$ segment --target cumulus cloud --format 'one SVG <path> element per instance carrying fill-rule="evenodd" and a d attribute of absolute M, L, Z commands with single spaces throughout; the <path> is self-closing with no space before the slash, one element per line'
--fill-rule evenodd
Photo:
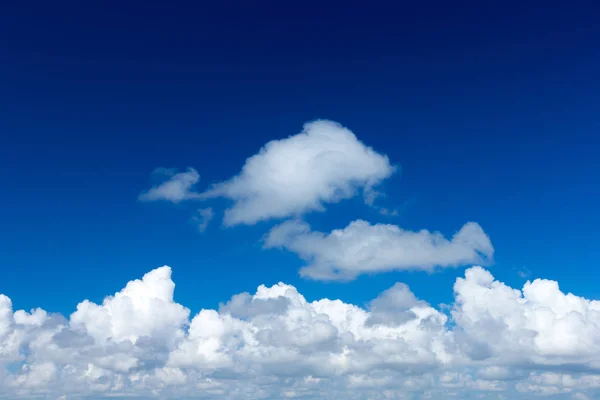
<path fill-rule="evenodd" d="M 171 268 L 161 266 L 98 304 L 83 300 L 69 319 L 40 309 L 14 311 L 10 298 L 0 295 L 0 398 L 96 398 L 109 397 L 237 399 L 305 398 L 396 399 L 432 398 L 527 399 L 534 395 L 547 395 L 557 399 L 586 399 L 599 397 L 600 327 L 599 302 L 561 292 L 556 282 L 544 280 L 529 281 L 521 290 L 510 288 L 481 267 L 470 268 L 454 285 L 455 300 L 449 315 L 418 298 L 401 282 L 384 291 L 364 308 L 338 300 L 323 299 L 309 302 L 295 287 L 281 283 L 269 287 L 262 285 L 253 293 L 240 293 L 220 305 L 219 310 L 203 309 L 190 320 L 189 309 L 175 302 Z"/>
<path fill-rule="evenodd" d="M 461 329 L 460 336 L 466 336 L 465 342 L 469 352 L 476 358 L 492 357 L 509 362 L 513 360 L 550 367 L 557 365 L 576 364 L 586 369 L 595 370 L 600 369 L 600 302 L 588 300 L 574 295 L 561 293 L 558 283 L 554 281 L 539 279 L 526 283 L 521 291 L 494 280 L 491 274 L 483 268 L 478 267 L 467 270 L 465 278 L 458 278 L 454 287 L 456 299 L 452 314 Z M 484 340 L 491 336 L 495 340 Z"/>
<path fill-rule="evenodd" d="M 372 203 L 376 195 L 374 187 L 393 173 L 395 169 L 390 163 L 387 157 L 368 147 L 358 140 L 354 133 L 337 123 L 325 120 L 321 120 L 305 124 L 302 132 L 284 139 L 270 141 L 256 154 L 247 159 L 240 173 L 228 180 L 214 185 L 201 195 L 205 198 L 223 197 L 233 200 L 233 206 L 225 212 L 224 221 L 225 225 L 253 224 L 259 221 L 296 215 L 311 211 L 322 211 L 326 203 L 334 203 L 354 196 L 358 190 L 363 190 L 366 203 Z"/>
<path fill-rule="evenodd" d="M 171 269 L 167 267 L 162 267 L 147 273 L 142 279 L 129 282 L 123 290 L 104 299 L 101 306 L 86 300 L 79 304 L 76 311 L 70 317 L 71 328 L 85 332 L 99 343 L 110 341 L 117 342 L 128 341 L 135 344 L 140 338 L 147 337 L 174 340 L 183 335 L 182 327 L 189 317 L 189 310 L 178 304 L 173 302 L 174 284 L 171 278 Z"/>
<path fill-rule="evenodd" d="M 370 303 L 370 314 L 367 323 L 372 325 L 379 324 L 396 324 L 400 325 L 408 321 L 417 317 L 411 309 L 418 305 L 425 305 L 426 303 L 418 300 L 407 285 L 401 283 L 397 283 L 391 288 L 386 290 L 379 296 Z"/>
<path fill-rule="evenodd" d="M 200 194 L 194 191 L 193 189 L 200 179 L 199 173 L 193 168 L 189 168 L 184 172 L 178 172 L 174 169 L 158 168 L 152 173 L 159 178 L 165 179 L 161 183 L 142 193 L 139 197 L 139 201 L 169 201 L 175 203 L 187 200 L 200 199 Z"/>
<path fill-rule="evenodd" d="M 264 243 L 267 248 L 280 247 L 296 253 L 309 263 L 299 271 L 303 276 L 323 280 L 350 280 L 361 274 L 397 270 L 425 270 L 430 271 L 436 267 L 446 267 L 489 262 L 493 256 L 494 250 L 489 238 L 478 224 L 473 222 L 466 223 L 451 239 L 446 239 L 440 233 L 423 230 L 417 232 L 404 230 L 396 225 L 384 224 L 372 224 L 362 220 L 356 220 L 343 229 L 338 229 L 328 233 L 312 231 L 306 222 L 291 219 L 275 227 L 268 234 Z"/>

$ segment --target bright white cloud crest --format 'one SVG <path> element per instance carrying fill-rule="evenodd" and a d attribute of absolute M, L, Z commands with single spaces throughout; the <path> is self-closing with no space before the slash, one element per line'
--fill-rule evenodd
<path fill-rule="evenodd" d="M 84 300 L 69 319 L 37 309 L 30 312 L 13 311 L 10 299 L 0 295 L 0 397 L 88 398 L 137 396 L 166 398 L 247 399 L 315 398 L 382 399 L 445 398 L 527 399 L 539 394 L 572 399 L 596 398 L 600 393 L 600 303 L 561 292 L 556 282 L 539 279 L 529 283 L 520 291 L 495 280 L 489 272 L 479 267 L 470 268 L 454 285 L 455 299 L 450 316 L 415 297 L 406 285 L 396 284 L 363 308 L 337 300 L 307 301 L 294 287 L 280 283 L 271 287 L 260 286 L 254 294 L 243 293 L 222 304 L 219 310 L 202 310 L 189 321 L 189 310 L 174 301 L 170 267 L 161 267 L 134 281 L 99 305 Z"/>
<path fill-rule="evenodd" d="M 328 234 L 312 231 L 306 222 L 299 221 L 288 221 L 273 228 L 266 237 L 265 247 L 282 247 L 294 252 L 310 263 L 300 271 L 302 275 L 315 279 L 332 280 L 346 280 L 355 278 L 359 274 L 396 270 L 431 270 L 435 267 L 443 267 L 482 263 L 490 261 L 493 256 L 494 250 L 489 238 L 478 224 L 472 222 L 465 224 L 449 241 L 439 233 L 423 230 L 416 232 L 404 230 L 395 225 L 385 224 L 371 224 L 362 220 L 356 220 L 343 229 L 334 230 Z"/>
<path fill-rule="evenodd" d="M 353 196 L 358 189 L 364 189 L 368 202 L 372 201 L 372 188 L 395 172 L 387 157 L 364 145 L 351 131 L 332 121 L 321 120 L 305 124 L 302 132 L 284 139 L 270 141 L 256 154 L 247 159 L 239 175 L 221 183 L 216 184 L 203 194 L 203 197 L 225 197 L 234 201 L 233 206 L 225 212 L 225 225 L 252 224 L 264 220 L 298 215 L 308 211 L 323 210 L 325 203 L 333 203 Z"/>
<path fill-rule="evenodd" d="M 154 175 L 167 179 L 139 195 L 139 201 L 169 201 L 175 203 L 190 200 L 202 200 L 221 197 L 233 200 L 233 206 L 225 211 L 224 225 L 253 224 L 265 220 L 298 216 L 310 211 L 324 211 L 324 205 L 352 197 L 362 190 L 366 204 L 372 205 L 379 193 L 373 188 L 392 175 L 396 167 L 390 164 L 388 157 L 363 144 L 352 131 L 333 121 L 319 120 L 304 124 L 302 132 L 284 139 L 270 141 L 263 146 L 258 153 L 248 158 L 239 174 L 226 181 L 215 184 L 203 193 L 194 190 L 201 177 L 195 169 L 189 168 L 183 172 L 172 169 L 159 168 L 154 171 Z M 393 213 L 386 209 L 381 209 L 381 213 Z"/>

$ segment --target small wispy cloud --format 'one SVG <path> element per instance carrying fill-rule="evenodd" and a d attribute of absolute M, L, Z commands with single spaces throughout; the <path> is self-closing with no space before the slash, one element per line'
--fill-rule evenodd
<path fill-rule="evenodd" d="M 164 181 L 141 194 L 138 199 L 145 202 L 156 201 L 169 201 L 174 203 L 178 203 L 185 200 L 189 200 L 200 199 L 200 194 L 194 191 L 193 189 L 200 179 L 200 175 L 195 169 L 190 167 L 184 172 L 179 172 L 175 169 L 158 168 L 153 171 L 153 175 L 157 177 L 168 178 L 166 181 Z"/>
<path fill-rule="evenodd" d="M 199 231 L 204 232 L 211 221 L 214 217 L 214 213 L 212 208 L 204 208 L 196 211 L 196 213 L 192 216 L 192 220 L 196 223 Z"/>
<path fill-rule="evenodd" d="M 524 267 L 521 267 L 517 269 L 517 275 L 520 277 L 524 279 L 526 279 L 530 277 L 532 273 L 528 268 Z"/>

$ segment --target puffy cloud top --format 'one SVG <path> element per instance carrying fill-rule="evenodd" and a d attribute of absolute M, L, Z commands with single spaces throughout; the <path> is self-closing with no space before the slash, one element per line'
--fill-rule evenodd
<path fill-rule="evenodd" d="M 189 310 L 178 304 L 173 302 L 173 295 L 175 286 L 171 278 L 171 269 L 167 266 L 156 269 L 144 275 L 142 279 L 129 282 L 123 290 L 104 299 L 102 305 L 97 305 L 86 300 L 77 306 L 77 311 L 71 315 L 71 327 L 83 329 L 96 340 L 100 342 L 110 340 L 118 342 L 125 340 L 135 343 L 140 337 L 157 337 L 172 340 L 183 334 L 182 328 L 189 315 Z"/>
<path fill-rule="evenodd" d="M 575 362 L 592 369 L 600 367 L 600 302 L 592 301 L 570 294 L 564 294 L 560 290 L 557 282 L 539 279 L 526 283 L 522 291 L 511 288 L 500 282 L 496 281 L 488 271 L 479 267 L 467 270 L 465 278 L 458 278 L 455 285 L 456 300 L 453 316 L 465 334 L 471 336 L 472 342 L 493 336 L 495 340 L 483 341 L 479 349 L 484 355 L 507 359 L 525 359 L 532 363 L 552 365 Z"/>
<path fill-rule="evenodd" d="M 450 315 L 417 298 L 405 284 L 397 283 L 382 293 L 364 308 L 337 300 L 323 299 L 310 302 L 291 285 L 260 286 L 254 294 L 241 293 L 222 303 L 219 310 L 203 309 L 189 321 L 189 310 L 173 300 L 174 285 L 169 267 L 161 267 L 130 283 L 99 305 L 84 300 L 69 319 L 40 310 L 13 311 L 10 299 L 0 294 L 0 398 L 140 397 L 181 398 L 193 396 L 204 398 L 257 399 L 298 397 L 311 398 L 385 399 L 439 398 L 528 399 L 534 395 L 552 395 L 564 399 L 597 398 L 600 393 L 599 365 L 600 361 L 600 302 L 561 292 L 556 281 L 538 280 L 526 283 L 522 290 L 510 288 L 481 267 L 470 268 L 454 285 L 455 299 Z"/>
<path fill-rule="evenodd" d="M 390 163 L 387 157 L 364 145 L 351 131 L 337 123 L 325 120 L 306 123 L 301 133 L 284 139 L 270 141 L 256 154 L 247 159 L 240 173 L 227 181 L 216 184 L 203 194 L 204 197 L 225 197 L 234 201 L 233 206 L 225 212 L 225 225 L 253 224 L 259 221 L 302 214 L 308 211 L 323 210 L 325 203 L 333 203 L 354 195 L 357 189 L 363 189 L 369 201 L 372 196 L 372 188 L 391 175 L 395 169 Z"/>

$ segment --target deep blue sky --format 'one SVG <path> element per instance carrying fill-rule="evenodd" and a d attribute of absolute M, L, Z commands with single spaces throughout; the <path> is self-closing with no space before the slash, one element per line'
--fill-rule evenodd
<path fill-rule="evenodd" d="M 0 21 L 0 179 L 2 191 L 0 213 L 0 292 L 11 296 L 17 308 L 41 307 L 69 314 L 83 297 L 96 302 L 152 268 L 169 263 L 173 268 L 177 300 L 190 308 L 213 307 L 235 293 L 282 280 L 295 285 L 310 298 L 335 297 L 361 304 L 398 280 L 408 283 L 417 295 L 435 304 L 452 300 L 451 283 L 463 270 L 450 270 L 431 276 L 421 273 L 396 273 L 362 277 L 355 282 L 327 284 L 301 280 L 296 274 L 301 262 L 292 254 L 261 250 L 259 240 L 270 224 L 222 229 L 216 221 L 202 235 L 189 220 L 191 205 L 140 204 L 135 198 L 151 185 L 150 174 L 155 167 L 195 167 L 202 176 L 200 188 L 238 173 L 245 159 L 268 141 L 300 132 L 303 122 L 317 118 L 333 119 L 352 129 L 363 142 L 386 154 L 403 170 L 384 185 L 386 206 L 407 205 L 400 217 L 385 218 L 353 200 L 328 207 L 328 214 L 309 214 L 308 221 L 323 231 L 342 227 L 355 218 L 400 224 L 403 228 L 439 230 L 449 235 L 471 219 L 481 224 L 497 249 L 493 274 L 510 284 L 522 285 L 518 270 L 560 281 L 563 290 L 598 299 L 597 275 L 600 114 L 600 7 L 591 2 L 490 3 L 486 2 L 365 6 L 365 2 L 290 5 L 285 2 L 229 2 L 227 8 L 201 2 L 112 2 L 36 2 L 3 4 Z"/>

